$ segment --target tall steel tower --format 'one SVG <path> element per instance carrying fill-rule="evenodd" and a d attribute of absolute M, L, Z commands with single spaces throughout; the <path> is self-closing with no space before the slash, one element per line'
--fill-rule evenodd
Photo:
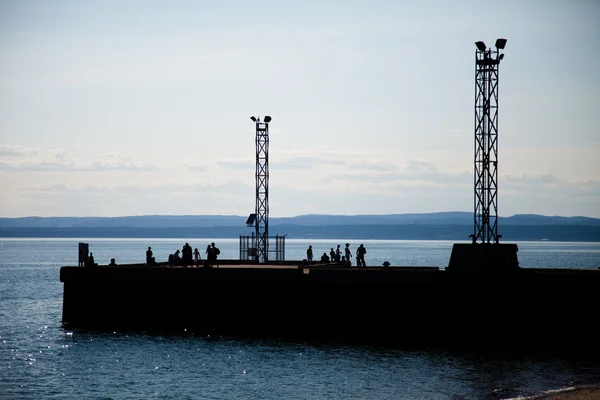
<path fill-rule="evenodd" d="M 488 49 L 482 41 L 476 42 L 475 97 L 475 150 L 474 173 L 474 233 L 469 235 L 472 239 L 472 243 L 454 243 L 447 270 L 461 272 L 493 273 L 514 271 L 519 268 L 517 243 L 498 243 L 501 237 L 498 233 L 498 99 L 499 64 L 505 55 L 499 52 L 506 46 L 506 39 L 496 39 L 495 50 Z"/>
<path fill-rule="evenodd" d="M 498 184 L 498 99 L 499 65 L 504 56 L 500 52 L 506 45 L 506 39 L 496 39 L 495 50 L 486 48 L 485 42 L 480 41 L 476 42 L 475 63 L 475 149 L 474 176 L 474 232 L 471 236 L 474 243 L 498 243 L 501 237 L 498 233 L 498 198 L 497 194 Z"/>
<path fill-rule="evenodd" d="M 254 222 L 256 235 L 256 261 L 259 263 L 268 263 L 269 238 L 268 233 L 268 217 L 269 213 L 268 196 L 269 170 L 268 156 L 269 154 L 269 123 L 271 120 L 271 116 L 265 116 L 262 123 L 259 118 L 252 116 L 251 118 L 256 127 L 256 170 L 255 174 L 256 182 L 256 202 Z"/>

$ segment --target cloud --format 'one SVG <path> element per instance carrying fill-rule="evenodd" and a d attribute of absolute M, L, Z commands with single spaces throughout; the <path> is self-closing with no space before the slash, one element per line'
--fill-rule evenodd
<path fill-rule="evenodd" d="M 206 166 L 204 165 L 194 165 L 186 163 L 184 163 L 184 165 L 188 170 L 196 172 L 206 172 L 207 170 Z"/>
<path fill-rule="evenodd" d="M 584 181 L 571 181 L 563 179 L 551 174 L 544 174 L 536 176 L 525 174 L 518 176 L 507 175 L 499 177 L 499 190 L 506 189 L 513 192 L 520 192 L 527 191 L 536 196 L 552 194 L 557 196 L 566 197 L 595 196 L 600 196 L 600 181 L 594 181 L 590 180 Z"/>
<path fill-rule="evenodd" d="M 537 175 L 501 176 L 499 180 L 499 201 L 503 210 L 510 210 L 507 214 L 532 213 L 547 215 L 560 215 L 564 216 L 577 215 L 600 217 L 600 181 L 569 181 L 550 174 Z"/>
<path fill-rule="evenodd" d="M 319 156 L 317 155 L 283 155 L 283 157 L 279 156 L 274 159 L 271 157 L 269 161 L 270 167 L 279 170 L 283 169 L 290 170 L 298 169 L 299 170 L 311 169 L 319 165 L 344 165 L 348 164 L 345 160 L 333 158 L 328 155 Z M 255 160 L 248 159 L 242 160 L 238 159 L 236 160 L 221 160 L 217 162 L 218 165 L 225 168 L 236 170 L 253 170 L 257 164 Z"/>
<path fill-rule="evenodd" d="M 301 155 L 285 156 L 281 159 L 279 159 L 272 163 L 276 168 L 283 169 L 301 169 L 301 170 L 313 168 L 319 165 L 338 165 L 342 166 L 347 164 L 346 160 L 336 159 L 328 154 L 321 157 L 313 155 Z"/>
<path fill-rule="evenodd" d="M 21 157 L 26 155 L 32 151 L 32 149 L 22 146 L 16 146 L 0 145 L 0 157 Z"/>
<path fill-rule="evenodd" d="M 367 184 L 401 184 L 404 186 L 421 186 L 425 185 L 444 186 L 465 185 L 472 184 L 472 173 L 464 171 L 462 172 L 447 172 L 439 171 L 436 165 L 432 161 L 414 160 L 408 160 L 404 167 L 394 165 L 387 162 L 377 163 L 362 162 L 348 165 L 350 169 L 370 170 L 366 173 L 341 173 L 328 176 L 321 179 L 322 183 L 329 183 L 339 181 Z"/>
<path fill-rule="evenodd" d="M 102 153 L 95 156 L 97 159 L 92 161 L 86 160 L 86 161 L 70 158 L 65 151 L 58 149 L 38 149 L 16 146 L 12 147 L 8 146 L 3 146 L 0 150 L 9 153 L 18 160 L 10 162 L 0 162 L 0 171 L 17 172 L 58 171 L 68 172 L 71 171 L 155 171 L 159 169 L 155 166 L 147 163 L 134 163 L 127 157 L 112 153 Z"/>
<path fill-rule="evenodd" d="M 120 184 L 112 186 L 88 184 L 84 185 L 48 184 L 22 186 L 21 189 L 30 196 L 37 196 L 61 194 L 65 193 L 76 194 L 91 195 L 99 193 L 108 193 L 121 195 L 132 194 L 143 194 L 147 195 L 162 194 L 167 194 L 171 196 L 174 194 L 182 195 L 183 194 L 196 195 L 202 193 L 238 194 L 248 192 L 250 186 L 238 181 L 231 180 L 216 184 L 184 184 L 176 183 L 145 185 L 126 185 Z"/>
<path fill-rule="evenodd" d="M 30 185 L 13 189 L 13 195 L 7 199 L 3 212 L 13 215 L 74 216 L 86 215 L 90 216 L 107 216 L 157 214 L 163 215 L 206 214 L 235 214 L 242 210 L 254 210 L 254 188 L 237 181 L 226 181 L 218 184 L 182 184 L 174 183 L 151 185 L 113 185 L 78 184 L 70 185 L 64 184 Z"/>
<path fill-rule="evenodd" d="M 358 164 L 349 164 L 349 168 L 353 169 L 362 170 L 385 171 L 397 171 L 399 166 L 386 162 L 361 162 Z"/>
<path fill-rule="evenodd" d="M 254 162 L 250 160 L 220 160 L 222 161 L 217 161 L 217 164 L 222 167 L 230 169 L 239 170 L 252 170 L 255 166 L 255 162 Z"/>
<path fill-rule="evenodd" d="M 502 181 L 513 187 L 529 187 L 536 186 L 534 187 L 547 186 L 554 186 L 566 183 L 554 175 L 550 174 L 545 174 L 534 176 L 523 174 L 525 175 L 515 176 L 507 175 L 503 177 Z"/>

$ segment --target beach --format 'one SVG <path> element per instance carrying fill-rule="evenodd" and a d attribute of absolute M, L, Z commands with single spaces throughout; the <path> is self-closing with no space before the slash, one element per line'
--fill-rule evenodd
<path fill-rule="evenodd" d="M 596 400 L 600 399 L 600 387 L 596 386 L 597 387 L 591 387 L 569 388 L 558 390 L 552 390 L 542 394 L 528 397 L 520 397 L 510 400 L 582 400 Z"/>

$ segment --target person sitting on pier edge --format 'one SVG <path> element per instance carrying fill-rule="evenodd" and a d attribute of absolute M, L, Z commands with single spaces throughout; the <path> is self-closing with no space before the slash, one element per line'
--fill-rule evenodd
<path fill-rule="evenodd" d="M 92 267 L 97 266 L 94 259 L 93 254 L 91 251 L 90 254 L 88 258 L 85 263 L 85 266 L 88 267 Z"/>
<path fill-rule="evenodd" d="M 330 259 L 325 252 L 324 252 L 322 256 L 321 257 L 320 262 L 323 263 L 329 263 L 330 261 Z"/>
<path fill-rule="evenodd" d="M 220 253 L 220 250 L 216 247 L 214 242 L 212 242 L 211 245 L 211 254 L 213 259 L 212 260 L 213 264 L 218 268 L 219 266 L 217 262 L 217 258 Z"/>
<path fill-rule="evenodd" d="M 173 257 L 173 264 L 176 265 L 181 265 L 182 260 L 180 255 L 180 251 L 181 250 L 177 249 Z"/>
<path fill-rule="evenodd" d="M 309 245 L 309 246 L 306 253 L 307 253 L 307 262 L 310 264 L 312 262 L 313 258 L 313 254 L 312 245 Z"/>
<path fill-rule="evenodd" d="M 359 267 L 366 267 L 366 264 L 364 256 L 367 253 L 366 249 L 363 244 L 360 244 L 356 251 L 357 265 Z"/>
<path fill-rule="evenodd" d="M 153 253 L 150 246 L 148 246 L 148 248 L 146 252 L 146 265 L 149 266 L 154 265 L 156 264 L 155 259 L 153 256 Z"/>
<path fill-rule="evenodd" d="M 200 254 L 197 248 L 195 248 L 194 251 L 193 256 L 194 254 L 194 265 L 198 266 L 199 264 L 199 260 L 201 259 Z"/>

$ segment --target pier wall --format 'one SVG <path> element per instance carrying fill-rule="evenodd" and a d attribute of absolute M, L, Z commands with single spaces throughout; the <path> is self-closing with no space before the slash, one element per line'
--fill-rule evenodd
<path fill-rule="evenodd" d="M 62 267 L 60 277 L 64 285 L 63 322 L 65 326 L 109 330 L 136 329 L 152 329 L 216 335 L 226 334 L 357 339 L 451 346 L 538 347 L 551 346 L 584 347 L 597 346 L 596 316 L 600 283 L 600 271 L 538 270 L 520 270 L 509 273 L 465 273 L 413 268 L 253 268 L 235 267 L 212 269 L 190 268 Z"/>

